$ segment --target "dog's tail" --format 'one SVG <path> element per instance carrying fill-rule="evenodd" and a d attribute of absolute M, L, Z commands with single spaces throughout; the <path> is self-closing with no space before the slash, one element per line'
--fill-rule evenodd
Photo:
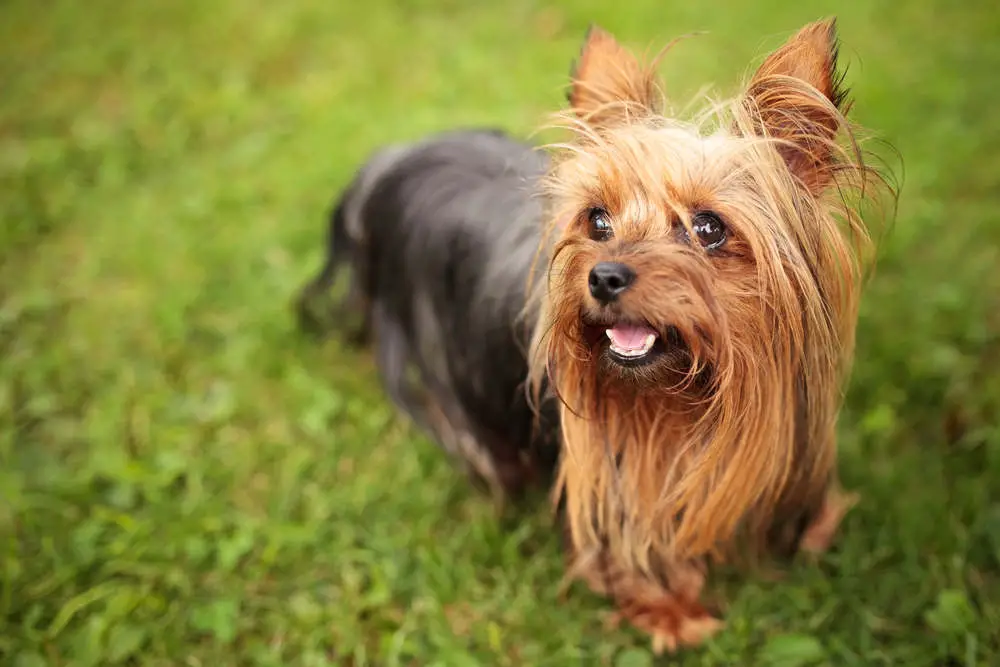
<path fill-rule="evenodd" d="M 363 211 L 365 203 L 383 178 L 413 147 L 406 144 L 386 146 L 373 154 L 342 193 L 329 215 L 326 261 L 319 274 L 302 289 L 297 304 L 300 329 L 320 333 L 330 327 L 330 319 L 343 319 L 348 313 L 330 303 L 329 294 L 343 265 L 350 265 L 354 272 L 343 306 L 360 314 L 362 321 L 351 337 L 355 343 L 364 343 L 368 337 L 372 280 L 369 274 L 371 260 L 367 243 L 368 231 Z"/>
<path fill-rule="evenodd" d="M 347 231 L 346 196 L 337 202 L 329 216 L 328 241 L 328 250 L 326 263 L 320 273 L 312 283 L 319 289 L 327 290 L 331 287 L 341 266 L 353 256 L 354 250 L 354 242 Z"/>
<path fill-rule="evenodd" d="M 318 334 L 326 328 L 327 323 L 323 313 L 329 312 L 329 292 L 336 280 L 340 270 L 353 254 L 353 243 L 348 233 L 346 221 L 346 202 L 350 195 L 349 191 L 334 204 L 329 216 L 329 222 L 327 230 L 327 249 L 325 262 L 319 273 L 301 290 L 296 303 L 299 326 L 303 330 Z"/>

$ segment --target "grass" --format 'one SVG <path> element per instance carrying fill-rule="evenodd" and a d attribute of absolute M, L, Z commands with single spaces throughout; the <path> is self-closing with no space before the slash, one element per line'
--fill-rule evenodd
<path fill-rule="evenodd" d="M 311 0 L 118 3 L 8 0 L 0 12 L 0 664 L 22 667 L 49 665 L 616 665 L 996 665 L 1000 659 L 1000 259 L 999 28 L 995 7 L 981 0 L 841 3 L 603 1 L 462 3 L 455 0 Z M 843 478 L 864 500 L 846 523 L 838 548 L 817 565 L 797 564 L 784 582 L 743 581 L 730 598 L 728 630 L 703 649 L 654 661 L 640 636 L 601 627 L 606 604 L 577 587 L 565 603 L 555 596 L 563 566 L 545 508 L 515 521 L 495 521 L 488 502 L 451 470 L 440 451 L 397 419 L 375 383 L 370 358 L 330 342 L 319 345 L 296 333 L 288 304 L 320 261 L 325 209 L 360 161 L 378 144 L 456 125 L 495 123 L 526 134 L 556 105 L 587 23 L 597 21 L 635 47 L 656 46 L 683 32 L 709 31 L 677 48 L 663 66 L 668 88 L 681 99 L 709 81 L 728 93 L 756 59 L 802 24 L 837 11 L 859 120 L 900 151 L 906 168 L 897 224 L 863 309 L 856 371 L 842 421 Z"/>

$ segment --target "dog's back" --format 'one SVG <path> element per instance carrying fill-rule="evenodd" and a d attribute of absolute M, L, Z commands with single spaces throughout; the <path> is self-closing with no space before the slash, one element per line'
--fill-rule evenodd
<path fill-rule="evenodd" d="M 525 455 L 543 455 L 544 468 L 551 466 L 553 425 L 544 423 L 537 438 L 532 413 L 525 399 L 527 328 L 517 324 L 525 304 L 528 274 L 538 245 L 541 204 L 533 195 L 548 163 L 541 153 L 494 130 L 470 130 L 440 134 L 420 143 L 384 149 L 359 173 L 338 206 L 342 231 L 331 234 L 346 238 L 357 287 L 373 324 L 380 373 L 388 395 L 420 425 L 494 486 L 516 490 L 540 461 L 525 462 Z M 412 382 L 410 368 L 417 370 L 418 382 Z"/>

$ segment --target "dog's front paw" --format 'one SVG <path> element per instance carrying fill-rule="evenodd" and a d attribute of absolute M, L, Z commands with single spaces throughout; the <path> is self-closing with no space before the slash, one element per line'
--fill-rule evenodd
<path fill-rule="evenodd" d="M 611 622 L 616 625 L 624 619 L 641 631 L 650 635 L 652 651 L 659 656 L 666 650 L 672 653 L 681 647 L 693 647 L 701 644 L 724 628 L 725 623 L 712 615 L 699 604 L 695 602 L 685 602 L 672 595 L 667 594 L 656 600 L 645 599 L 641 600 L 629 599 L 619 600 L 619 609 L 612 614 Z"/>

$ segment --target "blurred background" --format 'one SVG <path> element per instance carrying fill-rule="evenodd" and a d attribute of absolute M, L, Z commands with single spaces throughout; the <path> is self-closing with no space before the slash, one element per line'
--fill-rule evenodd
<path fill-rule="evenodd" d="M 1000 272 L 1000 85 L 1000 17 L 994 2 L 925 0 L 667 2 L 663 0 L 572 1 L 346 0 L 146 0 L 140 3 L 5 0 L 0 15 L 0 664 L 27 667 L 50 665 L 348 665 L 1000 665 Z M 729 629 L 703 650 L 654 661 L 641 636 L 602 625 L 608 605 L 577 586 L 565 602 L 555 595 L 563 564 L 547 510 L 501 522 L 433 446 L 397 419 L 377 387 L 368 355 L 297 334 L 289 303 L 322 259 L 326 213 L 335 194 L 375 146 L 455 126 L 494 124 L 525 136 L 562 104 L 569 69 L 589 22 L 598 22 L 631 48 L 655 50 L 680 33 L 707 32 L 676 47 L 662 65 L 666 90 L 681 102 L 709 83 L 715 94 L 731 94 L 762 57 L 806 22 L 837 14 L 857 121 L 899 152 L 881 149 L 903 184 L 896 224 L 862 309 L 856 369 L 841 423 L 844 482 L 863 495 L 834 551 L 816 565 L 796 565 L 783 582 L 741 581 L 727 593 Z"/>

